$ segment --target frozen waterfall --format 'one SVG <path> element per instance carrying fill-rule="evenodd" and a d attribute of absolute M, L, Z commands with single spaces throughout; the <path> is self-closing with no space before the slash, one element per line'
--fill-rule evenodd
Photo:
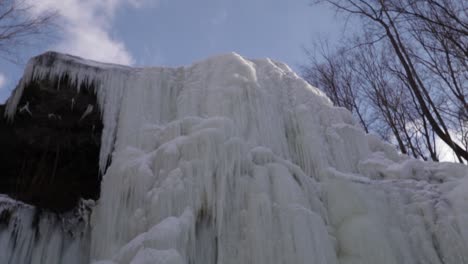
<path fill-rule="evenodd" d="M 234 53 L 213 57 L 186 67 L 174 68 L 134 68 L 98 63 L 55 53 L 47 53 L 31 60 L 19 85 L 7 104 L 7 116 L 13 120 L 25 85 L 33 80 L 68 76 L 71 83 L 79 88 L 83 84 L 95 84 L 104 125 L 100 158 L 101 170 L 105 172 L 101 187 L 101 196 L 92 210 L 85 234 L 70 236 L 47 219 L 40 220 L 40 224 L 49 231 L 34 235 L 32 227 L 18 227 L 31 213 L 14 211 L 17 219 L 3 227 L 0 216 L 0 252 L 10 258 L 0 257 L 0 263 L 22 263 L 18 259 L 33 259 L 32 263 L 55 263 L 136 264 L 306 264 L 468 264 L 468 167 L 458 164 L 423 162 L 398 155 L 394 148 L 363 132 L 347 110 L 333 106 L 324 94 L 300 78 L 287 66 L 269 59 L 251 60 Z M 18 250 L 18 235 L 27 245 L 28 249 Z"/>

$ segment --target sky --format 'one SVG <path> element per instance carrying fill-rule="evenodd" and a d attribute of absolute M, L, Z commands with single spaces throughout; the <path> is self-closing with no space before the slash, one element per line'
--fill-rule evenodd
<path fill-rule="evenodd" d="M 250 58 L 263 58 L 267 57 L 287 63 L 294 69 L 306 61 L 302 48 L 311 44 L 314 39 L 321 38 L 337 39 L 343 31 L 343 21 L 337 21 L 334 11 L 324 6 L 310 6 L 310 0 L 132 0 L 27 0 L 32 4 L 31 15 L 39 14 L 52 8 L 59 14 L 59 27 L 54 38 L 45 43 L 39 43 L 32 48 L 26 48 L 20 51 L 22 57 L 28 58 L 49 50 L 54 50 L 98 61 L 137 66 L 175 66 L 188 65 L 194 62 L 213 55 L 231 52 L 235 52 Z M 24 69 L 24 64 L 13 64 L 7 61 L 0 60 L 0 103 L 6 100 L 17 83 Z"/>

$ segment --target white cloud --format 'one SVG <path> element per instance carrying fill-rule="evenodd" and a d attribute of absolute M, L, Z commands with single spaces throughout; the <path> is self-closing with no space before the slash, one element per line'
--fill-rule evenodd
<path fill-rule="evenodd" d="M 438 138 L 436 138 L 436 143 L 437 151 L 439 155 L 439 161 L 455 162 L 459 162 L 459 161 L 455 153 L 442 139 Z M 450 131 L 451 137 L 453 141 L 461 146 L 463 146 L 459 140 L 456 140 L 461 138 L 462 137 L 453 132 L 455 131 Z"/>
<path fill-rule="evenodd" d="M 60 14 L 61 18 L 60 25 L 63 31 L 63 39 L 51 48 L 58 51 L 72 54 L 90 59 L 101 61 L 129 65 L 135 62 L 130 52 L 126 48 L 124 43 L 112 37 L 110 33 L 111 28 L 114 17 L 118 8 L 125 4 L 129 4 L 134 7 L 144 7 L 142 6 L 151 0 L 29 0 L 34 7 L 31 12 L 41 13 L 50 10 L 55 10 Z"/>
<path fill-rule="evenodd" d="M 0 73 L 0 90 L 4 88 L 4 87 L 7 82 L 6 76 L 2 73 Z"/>
<path fill-rule="evenodd" d="M 134 60 L 122 42 L 112 39 L 106 31 L 98 27 L 94 28 L 90 27 L 74 27 L 67 30 L 65 40 L 55 47 L 59 51 L 69 53 L 91 59 L 103 62 L 109 62 L 128 65 L 133 64 Z"/>
<path fill-rule="evenodd" d="M 149 6 L 153 7 L 159 4 L 159 0 L 128 0 L 128 1 L 133 7 L 138 8 L 142 7 L 143 6 Z"/>

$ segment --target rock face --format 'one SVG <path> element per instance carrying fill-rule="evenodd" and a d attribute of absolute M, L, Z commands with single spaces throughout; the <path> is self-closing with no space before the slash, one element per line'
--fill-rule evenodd
<path fill-rule="evenodd" d="M 100 181 L 99 168 L 99 153 L 102 129 L 102 123 L 93 86 L 83 86 L 79 91 L 72 85 L 66 76 L 59 79 L 44 79 L 31 82 L 24 88 L 24 92 L 13 120 L 9 120 L 4 116 L 5 106 L 0 105 L 0 177 L 0 192 L 27 203 L 56 212 L 63 212 L 71 209 L 76 205 L 79 198 L 96 200 L 99 196 Z"/>

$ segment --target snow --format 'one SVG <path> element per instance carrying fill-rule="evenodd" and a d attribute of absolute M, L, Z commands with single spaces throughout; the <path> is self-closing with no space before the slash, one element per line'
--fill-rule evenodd
<path fill-rule="evenodd" d="M 342 108 L 333 107 L 324 94 L 301 79 L 286 65 L 268 59 L 250 60 L 234 53 L 216 56 L 186 67 L 174 68 L 133 68 L 87 61 L 66 55 L 50 53 L 32 59 L 21 82 L 7 105 L 7 115 L 12 121 L 25 84 L 34 79 L 68 77 L 78 88 L 95 84 L 104 125 L 100 161 L 103 178 L 100 199 L 93 210 L 90 222 L 90 249 L 88 261 L 96 264 L 139 263 L 190 263 L 199 264 L 222 263 L 313 263 L 334 264 L 439 263 L 450 264 L 468 263 L 468 169 L 465 165 L 424 162 L 398 155 L 393 147 L 362 131 L 349 112 Z M 112 162 L 106 171 L 106 163 L 111 156 Z"/>

